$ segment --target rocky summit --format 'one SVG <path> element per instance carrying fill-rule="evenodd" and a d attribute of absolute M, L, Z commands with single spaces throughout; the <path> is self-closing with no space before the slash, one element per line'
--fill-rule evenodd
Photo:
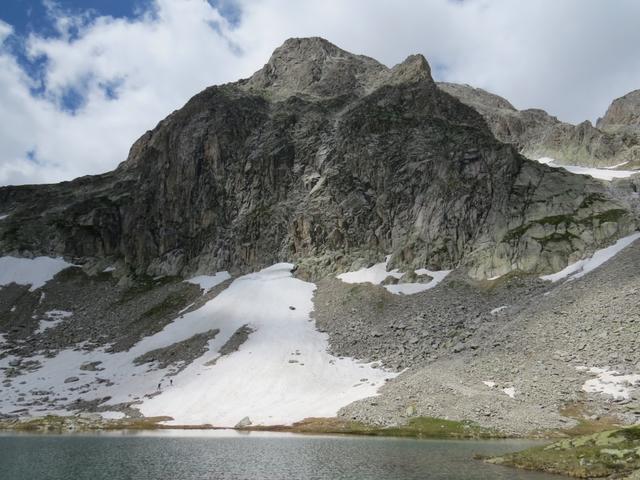
<path fill-rule="evenodd" d="M 597 127 L 604 130 L 614 130 L 619 129 L 638 132 L 640 129 L 640 90 L 635 90 L 619 98 L 615 99 L 607 110 L 604 116 L 598 120 Z"/>
<path fill-rule="evenodd" d="M 449 83 L 438 83 L 439 87 L 478 111 L 485 119 L 495 136 L 502 141 L 513 145 L 524 155 L 530 158 L 550 157 L 565 165 L 576 165 L 610 167 L 625 165 L 625 168 L 640 168 L 640 129 L 637 122 L 640 117 L 640 93 L 636 91 L 614 101 L 603 118 L 598 120 L 596 128 L 588 120 L 576 125 L 563 122 L 541 109 L 516 110 L 506 99 L 481 89 L 465 85 Z"/>
<path fill-rule="evenodd" d="M 116 171 L 53 185 L 8 186 L 0 188 L 0 428 L 143 428 L 151 426 L 210 426 L 248 428 L 281 428 L 382 434 L 475 436 L 542 435 L 601 429 L 640 421 L 640 351 L 636 345 L 639 332 L 640 181 L 630 156 L 628 170 L 592 168 L 625 159 L 633 150 L 638 115 L 636 93 L 615 101 L 598 126 L 565 124 L 539 110 L 518 111 L 505 99 L 470 86 L 435 83 L 427 60 L 418 54 L 391 68 L 371 58 L 350 53 L 321 38 L 295 38 L 278 47 L 263 68 L 249 78 L 205 89 L 138 139 Z"/>
<path fill-rule="evenodd" d="M 320 38 L 290 39 L 277 49 L 264 67 L 249 79 L 205 89 L 135 142 L 128 157 L 114 172 L 55 185 L 0 188 L 0 211 L 9 215 L 0 225 L 0 252 L 22 256 L 61 255 L 80 263 L 102 261 L 121 262 L 133 275 L 180 275 L 221 270 L 248 271 L 283 260 L 297 261 L 309 278 L 361 265 L 389 254 L 392 266 L 441 269 L 464 268 L 475 278 L 487 278 L 513 271 L 548 274 L 636 229 L 636 220 L 622 201 L 612 198 L 600 183 L 528 161 L 512 147 L 497 141 L 481 115 L 434 84 L 426 58 L 415 54 L 391 69 L 367 57 L 351 54 Z"/>

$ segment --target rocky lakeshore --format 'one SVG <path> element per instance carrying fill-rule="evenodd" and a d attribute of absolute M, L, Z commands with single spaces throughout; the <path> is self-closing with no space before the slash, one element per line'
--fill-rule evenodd
<path fill-rule="evenodd" d="M 0 187 L 0 429 L 57 432 L 164 429 L 225 429 L 448 439 L 539 438 L 560 440 L 552 445 L 490 460 L 495 463 L 586 477 L 626 475 L 638 468 L 637 426 L 640 421 L 640 200 L 637 91 L 615 101 L 597 125 L 568 125 L 538 110 L 517 111 L 506 99 L 465 85 L 435 83 L 426 58 L 415 54 L 391 68 L 316 37 L 288 39 L 252 77 L 204 90 L 135 141 L 126 160 L 113 172 L 57 184 Z"/>

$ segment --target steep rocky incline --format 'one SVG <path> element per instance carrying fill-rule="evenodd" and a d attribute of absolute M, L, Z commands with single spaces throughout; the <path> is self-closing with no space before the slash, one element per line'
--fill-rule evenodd
<path fill-rule="evenodd" d="M 530 158 L 550 157 L 565 165 L 576 165 L 608 167 L 626 163 L 625 168 L 640 168 L 640 126 L 638 128 L 640 91 L 633 92 L 613 102 L 604 118 L 598 121 L 597 128 L 587 121 L 574 125 L 560 121 L 543 110 L 537 109 L 517 110 L 505 99 L 481 89 L 465 85 L 449 83 L 438 83 L 440 88 L 478 111 L 485 119 L 496 137 L 501 141 L 515 145 L 522 154 Z"/>
<path fill-rule="evenodd" d="M 368 423 L 404 423 L 415 415 L 467 419 L 515 433 L 529 433 L 549 428 L 569 428 L 578 420 L 584 426 L 603 429 L 614 424 L 636 424 L 640 419 L 640 353 L 638 346 L 640 301 L 639 292 L 640 241 L 636 241 L 613 258 L 583 277 L 554 283 L 509 276 L 490 282 L 474 282 L 452 274 L 436 288 L 416 295 L 394 296 L 379 287 L 370 285 L 346 286 L 336 281 L 319 283 L 316 293 L 316 323 L 329 333 L 333 353 L 372 359 L 407 371 L 382 388 L 380 397 L 363 400 L 344 409 L 342 413 L 346 418 L 362 420 Z"/>
<path fill-rule="evenodd" d="M 623 96 L 614 100 L 603 117 L 597 121 L 597 127 L 603 130 L 610 131 L 614 131 L 625 130 L 640 135 L 640 90 L 635 90 Z"/>
<path fill-rule="evenodd" d="M 296 260 L 307 275 L 317 277 L 392 255 L 390 265 L 441 268 L 466 267 L 474 278 L 492 277 L 513 270 L 528 272 L 555 272 L 588 252 L 636 229 L 636 221 L 624 201 L 612 199 L 599 182 L 528 161 L 512 147 L 496 140 L 479 114 L 434 84 L 427 61 L 419 54 L 390 69 L 370 58 L 350 54 L 320 38 L 290 39 L 277 49 L 265 67 L 248 79 L 204 90 L 145 134 L 132 146 L 128 159 L 113 172 L 54 185 L 0 188 L 0 214 L 9 215 L 0 222 L 0 253 L 25 255 L 60 254 L 84 263 L 98 257 L 120 262 L 136 274 L 181 275 L 198 271 L 253 270 L 280 260 Z M 510 111 L 508 103 L 498 102 L 498 109 Z"/>

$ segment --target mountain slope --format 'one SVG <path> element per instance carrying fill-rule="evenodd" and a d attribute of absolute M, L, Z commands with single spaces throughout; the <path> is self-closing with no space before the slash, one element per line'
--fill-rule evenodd
<path fill-rule="evenodd" d="M 588 121 L 575 125 L 560 121 L 543 110 L 537 109 L 517 110 L 505 99 L 489 92 L 466 85 L 439 82 L 438 87 L 456 97 L 479 112 L 485 119 L 496 137 L 503 142 L 515 145 L 522 154 L 530 158 L 550 157 L 565 165 L 574 165 L 608 167 L 626 163 L 628 167 L 640 168 L 640 136 L 629 127 L 633 121 L 633 113 L 639 111 L 633 107 L 633 93 L 614 102 L 605 117 L 599 121 L 596 128 Z M 625 125 L 611 126 L 612 122 L 619 122 Z M 624 111 L 629 114 L 620 114 L 616 118 L 616 112 Z"/>
<path fill-rule="evenodd" d="M 191 304 L 177 303 L 181 311 L 175 313 L 165 312 L 172 318 L 163 328 L 157 319 L 147 318 L 147 336 L 125 349 L 114 348 L 117 337 L 113 331 L 103 332 L 103 338 L 89 347 L 91 336 L 85 333 L 85 341 L 65 346 L 64 341 L 43 331 L 48 329 L 69 333 L 82 328 L 82 310 L 96 311 L 90 306 L 79 307 L 83 300 L 77 299 L 60 323 L 52 324 L 43 314 L 40 329 L 25 332 L 30 339 L 47 338 L 50 350 L 21 359 L 27 352 L 15 347 L 0 357 L 0 369 L 4 370 L 4 382 L 0 399 L 0 415 L 24 408 L 34 415 L 90 409 L 116 419 L 136 411 L 148 417 L 171 417 L 174 424 L 232 427 L 248 416 L 252 423 L 266 425 L 288 424 L 312 416 L 335 416 L 339 408 L 355 400 L 373 395 L 386 379 L 394 378 L 395 374 L 327 353 L 327 335 L 317 331 L 309 320 L 315 285 L 291 277 L 291 264 L 279 264 L 259 272 L 237 278 L 206 298 L 193 298 Z M 53 283 L 64 289 L 66 281 L 58 279 Z"/>
<path fill-rule="evenodd" d="M 637 292 L 640 252 L 636 216 L 638 186 L 634 177 L 608 184 L 528 160 L 494 137 L 481 114 L 435 86 L 426 59 L 417 55 L 392 68 L 342 50 L 321 38 L 288 40 L 252 78 L 206 89 L 141 137 L 116 171 L 59 184 L 0 188 L 0 422 L 51 414 L 93 413 L 134 422 L 143 415 L 174 423 L 230 425 L 290 423 L 307 416 L 334 415 L 378 425 L 402 424 L 416 415 L 457 418 L 517 434 L 573 424 L 563 409 L 578 403 L 594 415 L 614 414 L 624 423 L 637 420 Z M 596 390 L 610 377 L 630 395 L 622 400 Z M 497 108 L 509 110 L 508 103 L 490 96 Z"/>
<path fill-rule="evenodd" d="M 623 96 L 614 100 L 607 110 L 604 116 L 597 121 L 597 127 L 602 130 L 615 132 L 620 131 L 631 133 L 637 136 L 640 135 L 640 90 L 635 90 Z"/>
<path fill-rule="evenodd" d="M 0 250 L 5 253 L 63 255 L 81 262 L 104 257 L 122 261 L 133 273 L 154 275 L 227 270 L 249 271 L 283 260 L 297 260 L 308 275 L 317 276 L 392 254 L 391 264 L 442 269 L 465 265 L 475 277 L 492 277 L 514 269 L 526 272 L 556 272 L 572 259 L 635 230 L 635 221 L 622 203 L 611 199 L 599 183 L 527 161 L 508 146 L 496 141 L 480 115 L 434 85 L 426 59 L 417 55 L 390 69 L 367 57 L 350 54 L 319 38 L 287 40 L 273 55 L 265 67 L 249 79 L 206 89 L 141 137 L 133 146 L 127 160 L 114 172 L 55 185 L 1 188 L 0 211 L 9 216 L 0 222 Z"/>

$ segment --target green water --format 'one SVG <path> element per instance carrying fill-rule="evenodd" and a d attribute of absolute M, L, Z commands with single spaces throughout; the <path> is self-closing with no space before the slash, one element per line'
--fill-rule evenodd
<path fill-rule="evenodd" d="M 360 480 L 412 480 L 416 479 L 451 480 L 525 479 L 530 480 L 555 479 L 559 477 L 490 466 L 472 458 L 475 453 L 494 454 L 521 449 L 533 444 L 525 441 L 451 441 L 323 436 L 305 436 L 261 433 L 241 434 L 234 432 L 171 432 L 47 435 L 0 434 L 0 480 L 118 480 L 122 479 L 143 480 L 260 480 L 267 479 Z"/>

